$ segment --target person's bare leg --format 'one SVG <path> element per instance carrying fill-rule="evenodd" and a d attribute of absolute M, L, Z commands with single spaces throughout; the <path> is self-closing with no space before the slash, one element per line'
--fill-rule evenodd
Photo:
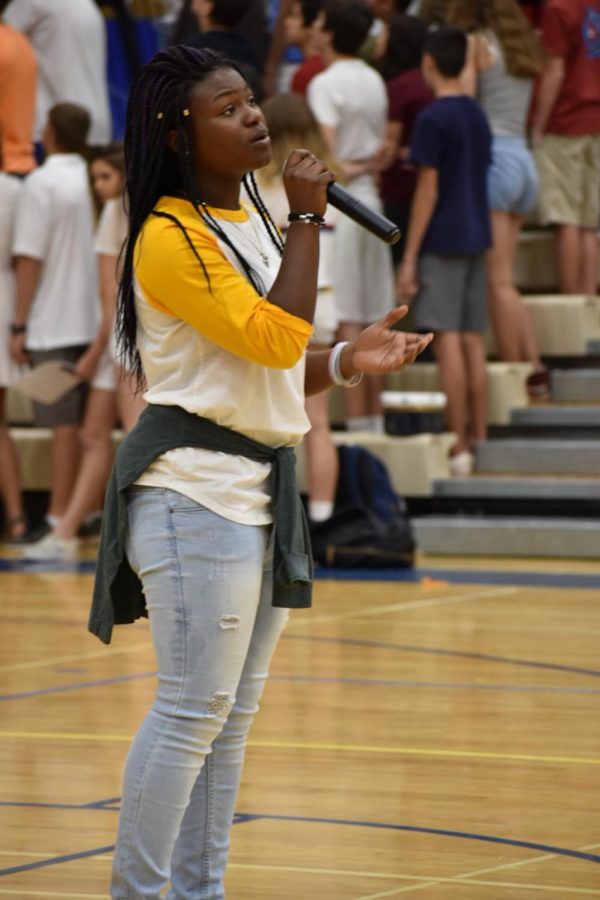
<path fill-rule="evenodd" d="M 147 405 L 143 397 L 142 391 L 138 390 L 136 379 L 131 374 L 121 367 L 117 367 L 117 402 L 119 418 L 124 432 L 127 433 L 134 427 L 141 413 Z"/>
<path fill-rule="evenodd" d="M 556 241 L 560 292 L 566 294 L 576 294 L 581 293 L 582 251 L 581 231 L 576 225 L 558 224 L 556 228 Z"/>
<path fill-rule="evenodd" d="M 11 437 L 6 420 L 5 406 L 6 402 L 6 391 L 5 387 L 0 387 L 0 491 L 4 505 L 5 516 L 8 536 L 17 539 L 23 537 L 27 528 L 24 511 L 19 460 L 15 444 Z"/>
<path fill-rule="evenodd" d="M 582 253 L 581 293 L 591 296 L 595 296 L 598 292 L 598 267 L 600 254 L 598 232 L 594 229 L 581 229 Z"/>
<path fill-rule="evenodd" d="M 84 421 L 81 432 L 82 456 L 76 482 L 66 510 L 53 531 L 58 538 L 66 539 L 75 537 L 80 526 L 88 513 L 99 507 L 99 498 L 103 495 L 113 458 L 112 431 L 116 417 L 116 400 L 114 392 L 92 388 L 89 394 Z"/>
<path fill-rule="evenodd" d="M 311 504 L 326 504 L 316 509 L 328 509 L 331 516 L 336 492 L 339 466 L 337 450 L 332 440 L 329 421 L 329 399 L 327 391 L 307 398 L 304 405 L 312 427 L 305 438 L 307 478 L 309 499 L 309 514 L 312 519 L 328 518 L 328 515 L 320 516 L 311 514 Z"/>
<path fill-rule="evenodd" d="M 364 420 L 371 414 L 370 405 L 370 393 L 367 384 L 367 379 L 365 377 L 359 384 L 351 389 L 344 392 L 344 398 L 348 426 L 352 424 L 352 420 Z M 337 341 L 351 341 L 355 339 L 364 327 L 359 323 L 352 323 L 344 322 L 339 325 L 337 337 Z"/>
<path fill-rule="evenodd" d="M 487 373 L 485 347 L 482 334 L 474 332 L 465 332 L 461 334 L 463 353 L 466 364 L 466 372 L 469 418 L 469 437 L 470 449 L 472 450 L 477 442 L 485 440 L 487 433 Z"/>
<path fill-rule="evenodd" d="M 492 223 L 493 245 L 486 257 L 491 320 L 499 356 L 502 361 L 529 361 L 538 369 L 543 368 L 540 358 L 531 319 L 520 294 L 514 285 L 513 268 L 518 237 L 522 224 L 522 218 L 502 211 L 493 211 L 491 217 Z"/>
<path fill-rule="evenodd" d="M 75 425 L 53 426 L 51 446 L 51 489 L 48 516 L 58 519 L 65 513 L 76 479 L 79 460 L 79 426 Z"/>
<path fill-rule="evenodd" d="M 448 430 L 454 434 L 456 439 L 451 451 L 452 456 L 470 450 L 468 437 L 467 420 L 467 373 L 465 359 L 463 353 L 463 345 L 460 332 L 454 331 L 436 332 L 432 346 L 439 369 L 440 385 L 446 396 L 447 401 L 446 410 L 446 423 Z"/>

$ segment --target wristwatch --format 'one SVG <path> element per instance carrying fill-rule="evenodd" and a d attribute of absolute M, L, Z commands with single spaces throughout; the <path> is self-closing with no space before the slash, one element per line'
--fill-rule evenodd
<path fill-rule="evenodd" d="M 26 332 L 27 328 L 26 324 L 16 324 L 12 323 L 10 326 L 10 331 L 13 336 L 16 335 L 23 334 Z"/>

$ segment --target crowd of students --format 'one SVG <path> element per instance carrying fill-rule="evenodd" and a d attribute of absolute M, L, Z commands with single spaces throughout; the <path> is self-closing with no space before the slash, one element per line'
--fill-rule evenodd
<path fill-rule="evenodd" d="M 436 333 L 433 349 L 447 401 L 447 429 L 456 435 L 449 466 L 456 476 L 472 472 L 474 447 L 486 434 L 486 369 L 483 339 L 489 313 L 500 359 L 532 363 L 527 390 L 535 397 L 547 395 L 550 377 L 539 355 L 532 326 L 512 276 L 519 233 L 529 215 L 555 228 L 560 289 L 566 293 L 596 294 L 600 208 L 600 0 L 554 0 L 520 5 L 516 0 L 288 0 L 184 0 L 170 26 L 170 41 L 222 51 L 235 62 L 263 104 L 273 141 L 274 163 L 256 178 L 275 222 L 285 231 L 287 212 L 281 177 L 283 161 L 292 148 L 302 145 L 324 159 L 350 192 L 399 223 L 403 240 L 391 250 L 347 218 L 329 213 L 321 237 L 321 261 L 313 346 L 327 348 L 336 340 L 351 340 L 400 301 L 410 303 L 416 328 Z M 117 421 L 129 431 L 145 402 L 129 373 L 120 366 L 114 323 L 120 253 L 127 231 L 123 150 L 110 143 L 105 23 L 94 0 L 0 0 L 0 286 L 0 483 L 6 537 L 28 542 L 23 552 L 28 558 L 71 557 L 78 553 L 77 531 L 100 507 L 112 456 L 112 430 Z M 48 516 L 32 542 L 20 492 L 18 457 L 5 419 L 5 391 L 27 366 L 58 358 L 70 363 L 82 384 L 53 406 L 35 406 L 35 422 L 52 428 L 52 480 Z M 325 394 L 306 403 L 312 429 L 308 443 L 310 518 L 317 522 L 332 514 L 338 459 L 330 437 Z M 345 395 L 348 430 L 381 430 L 381 376 L 369 376 Z"/>

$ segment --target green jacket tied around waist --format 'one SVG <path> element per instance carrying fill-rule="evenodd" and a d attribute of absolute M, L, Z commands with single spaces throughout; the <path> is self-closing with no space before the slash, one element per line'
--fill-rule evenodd
<path fill-rule="evenodd" d="M 110 642 L 113 625 L 133 622 L 141 616 L 147 615 L 141 582 L 129 565 L 125 552 L 127 521 L 126 491 L 158 456 L 178 447 L 197 447 L 246 457 L 259 462 L 272 464 L 272 500 L 274 539 L 273 585 L 272 604 L 277 607 L 304 608 L 310 606 L 313 568 L 308 527 L 304 510 L 296 485 L 294 451 L 289 446 L 275 449 L 178 407 L 152 404 L 142 414 L 135 428 L 126 436 L 117 453 L 107 487 L 92 604 L 88 629 L 106 643 Z"/>

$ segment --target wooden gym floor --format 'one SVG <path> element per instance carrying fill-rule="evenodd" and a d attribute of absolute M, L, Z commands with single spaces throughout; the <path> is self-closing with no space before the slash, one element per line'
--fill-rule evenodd
<path fill-rule="evenodd" d="M 600 778 L 600 564 L 428 559 L 404 578 L 318 580 L 313 611 L 294 612 L 277 653 L 261 711 L 253 728 L 237 811 L 228 876 L 228 900 L 374 900 L 418 894 L 427 900 L 569 900 L 600 896 L 599 782 Z M 108 649 L 86 633 L 92 563 L 61 571 L 16 561 L 16 553 L 5 548 L 0 558 L 0 898 L 105 899 L 118 812 L 121 770 L 130 739 L 152 698 L 153 658 L 146 622 L 118 629 Z"/>

